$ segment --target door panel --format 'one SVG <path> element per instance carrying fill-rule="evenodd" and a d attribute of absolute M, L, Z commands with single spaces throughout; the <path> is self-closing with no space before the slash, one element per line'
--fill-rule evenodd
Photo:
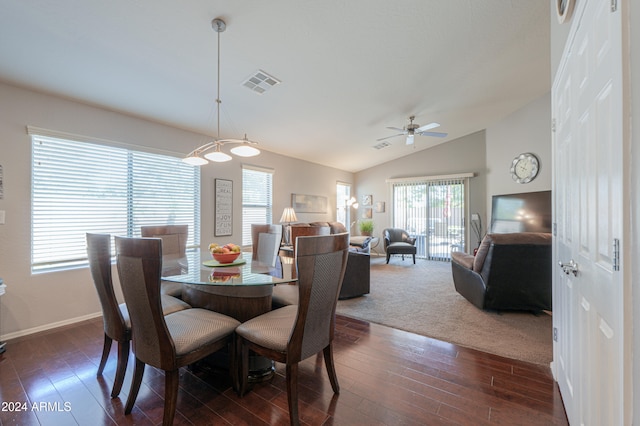
<path fill-rule="evenodd" d="M 573 424 L 624 424 L 624 372 L 626 367 L 624 356 L 623 287 L 622 274 L 617 268 L 613 243 L 622 241 L 623 206 L 622 201 L 622 123 L 621 12 L 611 12 L 611 2 L 604 0 L 586 0 L 576 15 L 564 59 L 553 86 L 552 107 L 555 123 L 553 141 L 554 163 L 554 213 L 556 228 L 554 243 L 554 261 L 564 263 L 574 260 L 578 266 L 577 274 L 565 274 L 559 266 L 554 274 L 554 326 L 557 330 L 558 340 L 554 346 L 554 373 L 558 381 L 569 420 Z"/>

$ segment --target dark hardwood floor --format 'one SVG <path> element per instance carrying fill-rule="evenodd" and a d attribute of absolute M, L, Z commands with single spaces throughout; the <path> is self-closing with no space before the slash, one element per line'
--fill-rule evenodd
<path fill-rule="evenodd" d="M 477 425 L 492 424 L 515 425 L 562 425 L 567 423 L 559 392 L 547 367 L 507 359 L 390 328 L 338 316 L 335 343 L 335 358 L 341 393 L 334 396 L 321 357 L 313 357 L 300 364 L 300 412 L 302 424 L 317 425 Z M 126 417 L 123 412 L 133 367 L 133 354 L 130 360 L 123 390 L 119 398 L 109 398 L 116 365 L 115 343 L 103 377 L 95 377 L 102 350 L 102 319 L 94 319 L 71 326 L 7 342 L 7 352 L 0 356 L 0 420 L 3 425 L 92 425 L 160 424 L 162 420 L 164 377 L 160 371 L 147 367 L 141 389 L 133 413 Z M 182 369 L 175 424 L 203 425 L 210 424 L 284 425 L 289 423 L 283 365 L 276 364 L 277 374 L 270 381 L 256 384 L 251 392 L 239 399 L 232 390 L 227 376 L 199 369 Z"/>

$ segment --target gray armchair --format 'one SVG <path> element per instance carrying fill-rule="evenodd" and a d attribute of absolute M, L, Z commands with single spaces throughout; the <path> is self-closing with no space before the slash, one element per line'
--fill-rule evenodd
<path fill-rule="evenodd" d="M 416 240 L 408 234 L 408 232 L 399 228 L 388 228 L 383 231 L 384 244 L 386 255 L 386 262 L 388 265 L 391 255 L 401 255 L 403 261 L 405 255 L 412 255 L 414 265 L 415 263 L 415 257 L 417 250 L 415 244 Z"/>

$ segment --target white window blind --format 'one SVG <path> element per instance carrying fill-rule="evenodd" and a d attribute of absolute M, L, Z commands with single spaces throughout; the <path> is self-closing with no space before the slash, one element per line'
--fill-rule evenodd
<path fill-rule="evenodd" d="M 242 245 L 245 246 L 251 245 L 251 224 L 269 224 L 273 222 L 272 209 L 272 192 L 273 170 L 247 166 L 243 166 L 242 201 Z"/>
<path fill-rule="evenodd" d="M 450 251 L 463 251 L 465 243 L 465 186 L 466 178 L 449 178 L 433 180 L 393 182 L 393 219 L 394 227 L 405 229 L 412 236 L 416 238 L 417 256 L 433 260 L 450 260 Z"/>
<path fill-rule="evenodd" d="M 89 232 L 131 236 L 140 236 L 140 227 L 144 225 L 189 224 L 188 246 L 198 246 L 200 233 L 200 172 L 198 168 L 184 164 L 176 157 L 135 151 L 125 148 L 32 135 L 32 272 L 39 272 L 60 268 L 87 265 L 85 233 Z"/>

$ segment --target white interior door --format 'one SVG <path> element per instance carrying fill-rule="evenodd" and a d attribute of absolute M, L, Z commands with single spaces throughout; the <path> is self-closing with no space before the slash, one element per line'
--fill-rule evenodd
<path fill-rule="evenodd" d="M 624 357 L 623 277 L 618 253 L 623 244 L 623 183 L 622 176 L 623 126 L 621 38 L 621 11 L 612 11 L 611 0 L 585 0 L 577 11 L 563 59 L 552 89 L 552 110 L 555 126 L 553 142 L 554 168 L 554 216 L 555 220 L 554 261 L 556 265 L 554 275 L 554 373 L 559 385 L 570 424 L 616 425 L 625 424 L 624 413 L 624 375 L 627 368 Z M 565 263 L 564 271 L 558 263 Z"/>

